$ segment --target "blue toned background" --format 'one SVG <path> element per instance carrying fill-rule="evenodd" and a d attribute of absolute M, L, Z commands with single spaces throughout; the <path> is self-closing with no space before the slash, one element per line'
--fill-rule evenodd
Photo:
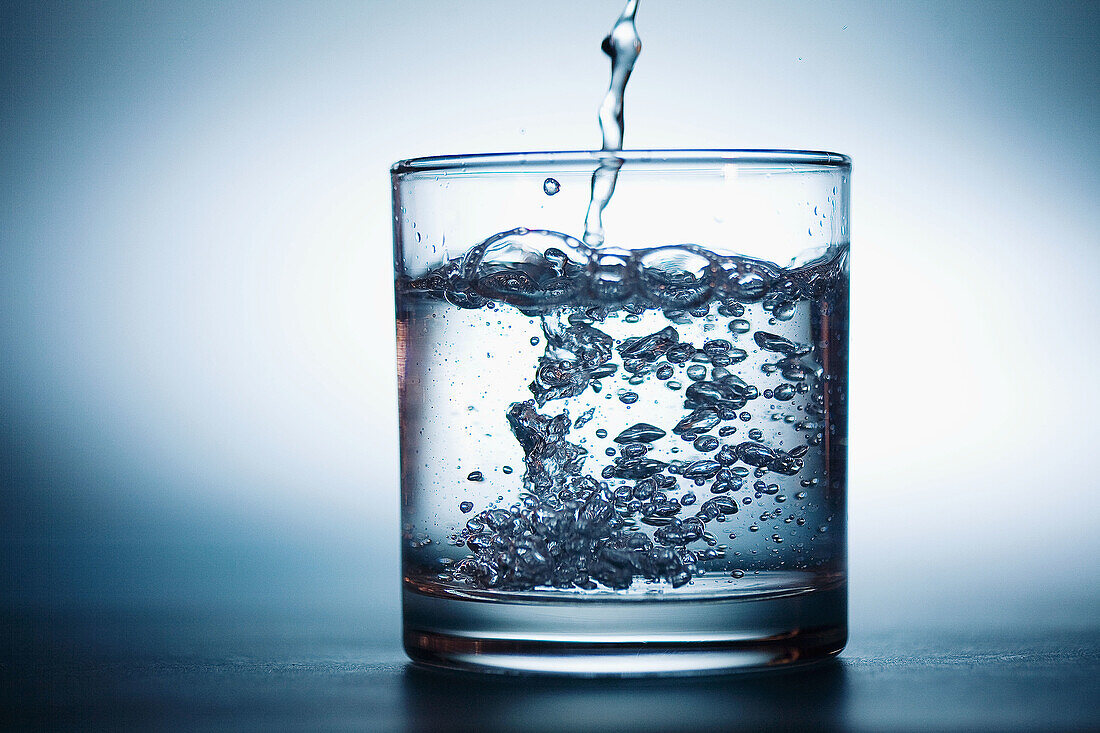
<path fill-rule="evenodd" d="M 52 608 L 335 604 L 357 610 L 396 637 L 398 618 L 398 493 L 388 165 L 399 158 L 438 153 L 595 147 L 596 110 L 609 74 L 599 43 L 620 8 L 620 2 L 406 2 L 5 3 L 2 12 L 2 259 L 3 572 L 0 594 L 10 604 Z M 1095 3 L 653 2 L 638 11 L 644 48 L 627 93 L 627 147 L 786 147 L 837 150 L 853 156 L 853 340 L 850 522 L 853 620 L 944 621 L 978 617 L 1003 625 L 1100 612 L 1100 468 L 1092 430 L 1100 402 L 1096 376 L 1100 261 L 1100 7 Z"/>

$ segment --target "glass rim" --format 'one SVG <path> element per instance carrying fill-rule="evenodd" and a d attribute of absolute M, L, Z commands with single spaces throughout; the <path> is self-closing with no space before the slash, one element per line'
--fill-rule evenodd
<path fill-rule="evenodd" d="M 774 149 L 642 149 L 617 151 L 570 151 L 506 152 L 428 156 L 399 160 L 390 167 L 393 177 L 425 173 L 442 173 L 484 169 L 513 169 L 567 166 L 584 166 L 597 165 L 601 160 L 616 158 L 626 163 L 668 165 L 686 164 L 713 167 L 728 165 L 766 165 L 803 167 L 809 170 L 817 168 L 851 168 L 851 158 L 844 154 L 826 151 Z"/>

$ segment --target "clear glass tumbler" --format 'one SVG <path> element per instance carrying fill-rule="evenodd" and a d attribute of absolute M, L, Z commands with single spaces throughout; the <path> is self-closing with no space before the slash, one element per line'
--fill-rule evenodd
<path fill-rule="evenodd" d="M 532 153 L 421 158 L 392 166 L 400 409 L 404 644 L 413 661 L 450 668 L 594 675 L 713 672 L 817 660 L 838 654 L 847 640 L 846 507 L 850 159 L 821 151 L 623 151 L 614 195 L 602 216 L 606 239 L 597 247 L 582 243 L 592 177 L 607 153 Z"/>

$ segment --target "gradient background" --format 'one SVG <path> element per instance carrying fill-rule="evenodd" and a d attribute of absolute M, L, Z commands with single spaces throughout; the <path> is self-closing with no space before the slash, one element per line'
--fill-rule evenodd
<path fill-rule="evenodd" d="M 597 147 L 596 111 L 609 72 L 599 45 L 621 2 L 405 2 L 4 3 L 2 12 L 2 275 L 3 572 L 0 594 L 9 604 L 57 608 L 288 605 L 355 608 L 396 639 L 398 620 L 398 488 L 388 165 L 398 158 L 440 153 Z M 854 634 L 865 623 L 1066 621 L 1100 612 L 1100 463 L 1093 433 L 1099 409 L 1100 7 L 1097 3 L 931 2 L 751 2 L 650 0 L 637 16 L 644 48 L 627 93 L 627 147 L 783 147 L 837 150 L 854 157 L 850 543 Z"/>

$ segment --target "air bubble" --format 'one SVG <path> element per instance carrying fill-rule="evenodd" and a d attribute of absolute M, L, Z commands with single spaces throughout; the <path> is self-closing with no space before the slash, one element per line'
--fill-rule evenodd
<path fill-rule="evenodd" d="M 593 407 L 587 410 L 579 416 L 577 418 L 573 424 L 573 429 L 579 429 L 588 423 L 593 417 L 596 409 Z"/>
<path fill-rule="evenodd" d="M 693 444 L 696 450 L 703 452 L 709 452 L 717 449 L 719 445 L 718 439 L 712 436 L 701 436 L 695 440 Z"/>
<path fill-rule="evenodd" d="M 772 312 L 775 319 L 779 321 L 788 321 L 794 316 L 796 309 L 796 305 L 793 301 L 789 301 L 778 304 Z"/>
<path fill-rule="evenodd" d="M 543 181 L 543 190 L 546 195 L 552 196 L 558 193 L 561 187 L 559 182 L 550 176 Z"/>
<path fill-rule="evenodd" d="M 736 335 L 744 334 L 751 330 L 751 324 L 748 320 L 742 319 L 734 319 L 729 322 L 728 327 L 730 332 Z"/>
<path fill-rule="evenodd" d="M 664 437 L 667 433 L 662 429 L 647 423 L 636 423 L 623 431 L 615 437 L 614 441 L 621 444 L 634 443 L 650 443 Z M 605 438 L 608 432 L 601 429 L 597 431 L 597 437 Z"/>
<path fill-rule="evenodd" d="M 792 385 L 784 383 L 776 387 L 774 391 L 774 399 L 781 401 L 789 401 L 795 397 L 795 387 Z"/>

